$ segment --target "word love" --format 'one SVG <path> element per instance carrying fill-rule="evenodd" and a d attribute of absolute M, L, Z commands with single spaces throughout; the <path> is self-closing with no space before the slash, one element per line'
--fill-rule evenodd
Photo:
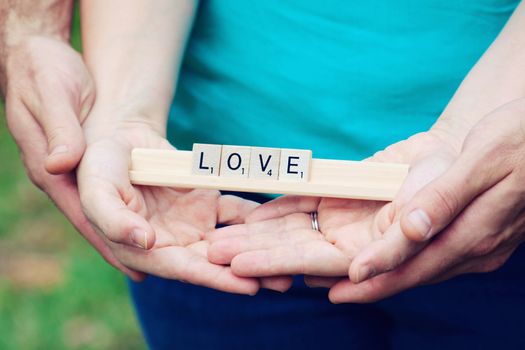
<path fill-rule="evenodd" d="M 312 154 L 311 150 L 284 149 L 253 147 L 207 144 L 193 144 L 193 150 L 192 173 L 198 175 L 228 177 L 236 177 L 260 179 L 299 181 L 308 181 L 309 177 Z"/>

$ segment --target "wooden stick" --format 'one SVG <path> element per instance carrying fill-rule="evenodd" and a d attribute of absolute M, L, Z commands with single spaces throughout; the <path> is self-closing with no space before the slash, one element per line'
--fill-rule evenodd
<path fill-rule="evenodd" d="M 192 151 L 184 151 L 149 149 L 136 148 L 132 151 L 130 177 L 132 183 L 138 185 L 163 186 L 185 188 L 198 188 L 248 192 L 284 194 L 293 194 L 297 195 L 389 201 L 394 198 L 408 172 L 408 165 L 404 164 L 348 161 L 320 159 L 312 159 L 310 178 L 308 182 L 295 182 L 280 180 L 262 180 L 258 179 L 204 176 L 192 174 Z"/>

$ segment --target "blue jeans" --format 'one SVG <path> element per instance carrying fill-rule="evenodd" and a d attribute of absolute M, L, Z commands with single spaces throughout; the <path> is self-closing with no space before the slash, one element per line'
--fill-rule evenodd
<path fill-rule="evenodd" d="M 153 349 L 311 349 L 328 348 L 335 349 L 480 349 L 493 348 L 516 349 L 525 348 L 525 249 L 521 246 L 501 269 L 491 273 L 464 275 L 436 285 L 418 287 L 377 303 L 364 305 L 352 304 L 331 305 L 327 299 L 326 290 L 306 288 L 301 277 L 296 277 L 293 288 L 285 294 L 264 290 L 254 297 L 234 295 L 175 281 L 152 277 L 141 283 L 129 283 L 136 310 L 148 344 Z"/>

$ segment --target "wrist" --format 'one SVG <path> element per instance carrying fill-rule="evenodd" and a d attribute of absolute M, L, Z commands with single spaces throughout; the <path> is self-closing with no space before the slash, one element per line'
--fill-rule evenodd
<path fill-rule="evenodd" d="M 457 153 L 461 152 L 465 138 L 466 138 L 474 127 L 487 115 L 500 108 L 504 108 L 513 113 L 518 117 L 522 117 L 525 121 L 525 97 L 521 97 L 499 106 L 492 111 L 483 115 L 476 119 L 463 118 L 462 115 L 467 115 L 467 112 L 453 114 L 449 112 L 444 112 L 443 114 L 430 129 L 429 132 L 437 136 L 444 142 L 451 146 Z"/>
<path fill-rule="evenodd" d="M 36 38 L 45 38 L 55 40 L 69 44 L 70 40 L 70 31 L 69 22 L 67 22 L 67 26 L 45 30 L 38 28 L 27 28 L 23 27 L 17 28 L 6 28 L 1 40 L 0 45 L 8 56 L 11 50 L 23 44 Z"/>
<path fill-rule="evenodd" d="M 70 47 L 69 41 L 65 38 L 61 38 L 50 35 L 40 34 L 21 34 L 19 33 L 10 37 L 6 34 L 0 38 L 0 92 L 5 96 L 7 92 L 7 86 L 12 75 L 19 72 L 21 66 L 35 64 L 31 61 L 32 53 L 42 47 L 42 43 L 57 45 L 66 45 Z"/>
<path fill-rule="evenodd" d="M 104 107 L 96 104 L 82 125 L 87 143 L 90 144 L 98 141 L 102 139 L 123 137 L 127 139 L 130 135 L 139 138 L 146 134 L 166 138 L 166 118 L 146 109 L 142 109 L 129 105 L 125 107 Z"/>
<path fill-rule="evenodd" d="M 51 0 L 25 1 L 21 1 L 9 2 L 4 5 L 0 5 L 0 10 L 1 16 L 0 21 L 1 25 L 0 32 L 0 46 L 8 46 L 15 45 L 26 37 L 36 35 L 44 35 L 68 42 L 69 41 L 71 21 L 73 13 L 73 0 Z"/>
<path fill-rule="evenodd" d="M 441 116 L 431 128 L 429 132 L 438 138 L 442 142 L 448 145 L 452 148 L 456 154 L 460 152 L 465 138 L 472 126 L 470 125 L 459 117 L 455 117 L 447 116 L 448 117 Z"/>
<path fill-rule="evenodd" d="M 73 0 L 40 0 L 38 1 L 10 1 L 0 5 L 0 89 L 5 95 L 7 80 L 7 62 L 12 52 L 17 50 L 17 47 L 21 45 L 33 36 L 44 36 L 65 42 L 69 42 L 71 20 L 73 11 Z"/>

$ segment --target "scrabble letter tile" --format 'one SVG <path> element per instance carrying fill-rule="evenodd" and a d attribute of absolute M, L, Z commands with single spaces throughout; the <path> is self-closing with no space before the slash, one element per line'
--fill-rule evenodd
<path fill-rule="evenodd" d="M 311 150 L 285 149 L 281 149 L 280 163 L 279 172 L 279 180 L 294 181 L 305 181 L 305 182 L 309 180 L 310 166 L 312 154 Z"/>
<path fill-rule="evenodd" d="M 251 147 L 239 146 L 235 146 L 223 145 L 222 148 L 221 163 L 221 167 L 220 176 L 235 177 L 248 177 L 249 172 L 250 158 Z"/>
<path fill-rule="evenodd" d="M 199 144 L 197 143 L 193 145 L 192 155 L 193 159 L 192 166 L 192 174 L 197 175 L 219 176 L 222 145 L 206 144 Z"/>
<path fill-rule="evenodd" d="M 272 148 L 264 148 L 252 147 L 251 152 L 249 175 L 250 178 L 263 179 L 268 179 L 277 180 L 278 178 L 279 171 L 280 153 L 280 149 Z"/>

